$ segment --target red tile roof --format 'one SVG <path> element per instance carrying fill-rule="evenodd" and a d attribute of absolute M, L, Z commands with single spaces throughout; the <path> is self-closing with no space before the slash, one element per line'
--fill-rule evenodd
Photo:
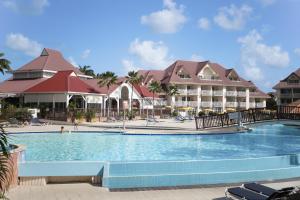
<path fill-rule="evenodd" d="M 40 56 L 16 70 L 16 72 L 29 71 L 45 70 L 56 71 L 61 71 L 72 70 L 76 72 L 76 74 L 84 75 L 79 71 L 79 69 L 75 67 L 65 59 L 59 51 L 47 48 L 44 48 Z"/>
<path fill-rule="evenodd" d="M 147 87 L 140 85 L 134 85 L 135 90 L 140 94 L 142 98 L 147 97 L 151 97 L 151 98 L 153 97 L 153 93 L 150 92 Z M 159 98 L 159 97 L 158 95 L 154 93 L 154 98 Z"/>
<path fill-rule="evenodd" d="M 25 91 L 25 93 L 61 93 L 65 92 L 84 93 L 91 93 L 98 94 L 102 92 L 96 88 L 91 86 L 87 84 L 73 73 L 73 70 L 69 70 L 67 71 L 61 71 L 57 72 L 54 76 L 30 88 Z"/>
<path fill-rule="evenodd" d="M 15 93 L 17 94 L 22 93 L 26 90 L 37 84 L 42 82 L 46 80 L 46 78 L 38 78 L 40 79 L 35 79 L 17 80 L 12 80 L 10 79 L 5 81 L 1 83 L 0 84 L 0 93 Z"/>
<path fill-rule="evenodd" d="M 288 88 L 300 88 L 300 84 L 289 84 L 287 83 L 287 79 L 293 74 L 294 74 L 300 78 L 300 68 L 298 68 L 298 69 L 290 74 L 284 79 L 278 82 L 273 88 L 274 89 L 279 89 L 283 88 L 281 89 Z"/>

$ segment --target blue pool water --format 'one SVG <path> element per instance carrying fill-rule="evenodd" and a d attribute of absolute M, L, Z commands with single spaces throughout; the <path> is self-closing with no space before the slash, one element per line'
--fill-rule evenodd
<path fill-rule="evenodd" d="M 70 134 L 48 133 L 37 133 L 15 134 L 10 134 L 10 142 L 17 144 L 24 144 L 26 147 L 25 157 L 26 161 L 72 161 L 76 160 L 83 161 L 125 161 L 166 160 L 208 160 L 242 158 L 252 158 L 300 153 L 300 127 L 285 126 L 281 124 L 272 124 L 268 125 L 262 125 L 254 128 L 252 132 L 232 134 L 204 135 L 126 135 L 116 134 L 79 132 Z"/>

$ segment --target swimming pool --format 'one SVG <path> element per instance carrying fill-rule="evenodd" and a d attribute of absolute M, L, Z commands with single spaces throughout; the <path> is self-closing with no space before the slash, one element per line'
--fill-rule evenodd
<path fill-rule="evenodd" d="M 232 134 L 202 135 L 129 135 L 88 132 L 76 132 L 70 134 L 48 133 L 37 133 L 15 134 L 10 134 L 10 142 L 16 144 L 23 144 L 26 146 L 25 157 L 26 161 L 147 161 L 151 160 L 155 161 L 178 160 L 209 160 L 228 159 L 251 158 L 274 156 L 300 153 L 300 127 L 287 126 L 280 124 L 266 124 L 255 127 L 251 132 Z"/>
<path fill-rule="evenodd" d="M 110 189 L 125 188 L 182 186 L 233 183 L 251 181 L 273 180 L 300 177 L 300 126 L 287 126 L 280 124 L 264 124 L 254 128 L 252 132 L 229 134 L 205 135 L 124 135 L 115 133 L 79 132 L 69 134 L 49 133 L 38 133 L 10 134 L 10 141 L 14 143 L 23 144 L 27 146 L 25 153 L 25 161 L 18 164 L 19 177 L 41 178 L 54 177 L 80 177 L 84 176 L 93 177 L 101 177 L 102 186 Z"/>

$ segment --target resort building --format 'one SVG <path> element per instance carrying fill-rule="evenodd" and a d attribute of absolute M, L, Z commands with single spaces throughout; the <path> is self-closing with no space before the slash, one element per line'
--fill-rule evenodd
<path fill-rule="evenodd" d="M 0 83 L 0 96 L 7 99 L 15 104 L 33 108 L 40 108 L 47 118 L 65 119 L 68 108 L 71 102 L 76 108 L 85 111 L 91 109 L 100 115 L 105 117 L 108 110 L 108 96 L 110 99 L 111 105 L 110 109 L 113 115 L 118 114 L 124 109 L 124 101 L 130 106 L 132 102 L 133 108 L 137 114 L 145 114 L 144 110 L 151 110 L 154 106 L 157 112 L 161 114 L 172 106 L 176 108 L 187 108 L 196 112 L 208 110 L 219 112 L 231 111 L 239 109 L 260 108 L 265 108 L 267 95 L 259 90 L 251 81 L 247 81 L 240 77 L 234 69 L 226 69 L 218 64 L 207 61 L 203 62 L 181 61 L 177 61 L 164 70 L 140 70 L 139 74 L 143 76 L 143 82 L 139 85 L 131 85 L 127 81 L 125 77 L 118 78 L 117 82 L 109 88 L 99 86 L 98 80 L 90 76 L 85 75 L 65 59 L 60 52 L 51 49 L 45 48 L 39 57 L 18 69 L 12 72 L 12 77 L 4 82 Z M 169 85 L 176 85 L 179 90 L 179 94 L 171 97 L 163 90 L 161 93 L 153 94 L 148 90 L 148 85 L 153 81 L 159 81 L 165 90 Z M 125 109 L 132 109 L 128 105 Z"/>
<path fill-rule="evenodd" d="M 270 97 L 257 88 L 251 81 L 247 81 L 238 75 L 238 73 L 233 69 L 226 69 L 219 64 L 208 61 L 202 62 L 186 61 L 178 60 L 164 70 L 140 70 L 138 73 L 144 77 L 143 85 L 148 85 L 153 81 L 160 81 L 166 88 L 170 85 L 176 85 L 178 88 L 179 94 L 175 96 L 171 97 L 162 92 L 159 96 L 166 99 L 168 105 L 175 105 L 177 108 L 188 107 L 192 108 L 197 111 L 212 110 L 212 111 L 221 112 L 230 111 L 239 109 L 260 108 L 266 108 L 266 99 Z"/>
<path fill-rule="evenodd" d="M 292 103 L 300 100 L 300 68 L 299 68 L 284 79 L 282 80 L 273 87 L 276 91 L 275 95 L 277 100 L 277 105 L 288 105 Z"/>
<path fill-rule="evenodd" d="M 112 111 L 119 113 L 123 105 L 122 101 L 125 100 L 129 102 L 133 101 L 133 107 L 141 112 L 144 108 L 148 109 L 152 109 L 152 95 L 145 86 L 139 85 L 131 86 L 124 77 L 119 78 L 116 84 L 111 86 L 108 91 L 106 87 L 100 87 L 97 80 L 90 76 L 85 75 L 65 59 L 60 52 L 50 49 L 44 48 L 40 56 L 16 70 L 12 71 L 12 77 L 0 84 L 0 97 L 8 99 L 12 103 L 34 108 L 40 108 L 43 113 L 45 113 L 46 117 L 63 119 L 70 102 L 74 103 L 77 109 L 87 110 L 92 109 L 96 112 L 105 115 L 108 105 L 108 93 L 111 99 Z M 154 94 L 155 102 L 160 102 L 157 95 Z M 133 88 L 132 101 L 131 98 L 131 92 Z"/>

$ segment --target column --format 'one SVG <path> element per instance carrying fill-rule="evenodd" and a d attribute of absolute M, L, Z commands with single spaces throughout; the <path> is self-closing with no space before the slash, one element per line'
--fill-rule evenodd
<path fill-rule="evenodd" d="M 173 112 L 175 107 L 175 96 L 171 96 L 171 103 L 170 101 L 171 105 L 171 112 Z"/>
<path fill-rule="evenodd" d="M 250 95 L 249 88 L 247 88 L 246 91 L 246 109 L 247 111 L 250 107 Z"/>
<path fill-rule="evenodd" d="M 188 96 L 187 85 L 186 85 L 185 89 L 186 93 L 185 106 L 189 105 L 188 104 L 188 102 L 186 101 L 188 101 L 187 98 L 188 100 Z"/>
<path fill-rule="evenodd" d="M 197 91 L 197 115 L 200 111 L 201 103 L 201 86 L 198 86 Z"/>
<path fill-rule="evenodd" d="M 223 86 L 223 90 L 222 103 L 222 111 L 225 112 L 226 108 L 226 93 L 227 89 L 226 91 L 226 86 Z"/>
<path fill-rule="evenodd" d="M 120 100 L 117 96 L 116 100 L 117 102 L 117 113 L 119 116 L 120 107 L 119 109 L 120 106 L 120 102 L 119 104 Z"/>
<path fill-rule="evenodd" d="M 213 108 L 213 97 L 212 99 L 213 95 L 213 88 L 214 87 L 210 86 L 210 94 L 211 92 L 210 101 L 210 108 Z"/>

